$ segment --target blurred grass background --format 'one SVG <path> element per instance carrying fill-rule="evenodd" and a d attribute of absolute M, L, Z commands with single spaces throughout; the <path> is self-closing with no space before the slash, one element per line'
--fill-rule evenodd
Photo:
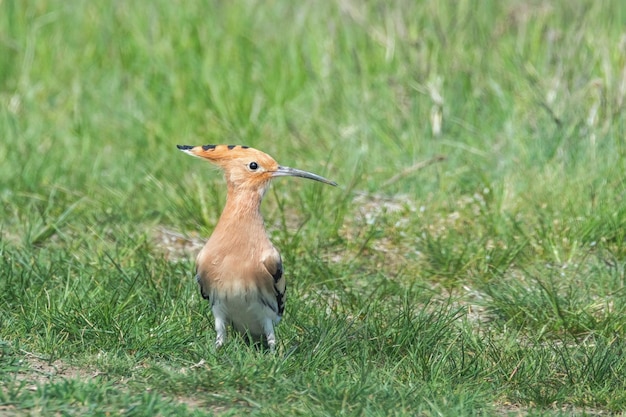
<path fill-rule="evenodd" d="M 0 407 L 12 413 L 226 414 L 333 415 L 555 415 L 619 413 L 626 407 L 624 341 L 626 228 L 625 185 L 626 6 L 618 1 L 334 1 L 140 2 L 108 1 L 0 0 L 0 344 L 1 348 Z M 176 151 L 177 144 L 229 143 L 250 145 L 269 153 L 282 164 L 316 172 L 340 183 L 340 190 L 286 178 L 275 183 L 263 206 L 270 235 L 285 259 L 289 288 L 286 318 L 277 331 L 283 348 L 272 358 L 233 342 L 222 352 L 214 353 L 211 316 L 192 279 L 193 258 L 219 217 L 226 191 L 219 172 Z"/>

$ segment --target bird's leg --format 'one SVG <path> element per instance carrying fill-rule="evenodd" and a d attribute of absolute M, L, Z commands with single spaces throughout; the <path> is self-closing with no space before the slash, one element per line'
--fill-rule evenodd
<path fill-rule="evenodd" d="M 267 317 L 264 321 L 263 325 L 264 331 L 270 351 L 273 352 L 275 351 L 276 339 L 273 324 L 271 319 Z"/>
<path fill-rule="evenodd" d="M 225 318 L 220 315 L 222 314 L 217 314 L 216 315 L 214 311 L 215 321 L 215 329 L 217 333 L 215 345 L 218 349 L 223 345 L 226 340 L 226 322 Z"/>

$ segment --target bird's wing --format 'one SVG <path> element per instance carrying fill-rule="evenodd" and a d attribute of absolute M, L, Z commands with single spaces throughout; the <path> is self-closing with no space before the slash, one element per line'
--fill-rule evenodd
<path fill-rule="evenodd" d="M 220 277 L 220 272 L 218 269 L 220 264 L 214 262 L 215 257 L 211 256 L 212 251 L 206 249 L 206 244 L 205 247 L 201 250 L 196 259 L 196 280 L 199 285 L 202 297 L 210 302 L 211 306 L 213 306 L 215 302 L 214 298 L 215 284 L 214 286 L 215 277 Z"/>
<path fill-rule="evenodd" d="M 285 302 L 286 282 L 283 276 L 283 267 L 282 260 L 279 253 L 276 250 L 273 255 L 268 257 L 263 260 L 263 264 L 273 279 L 273 287 L 277 305 L 277 312 L 278 316 L 282 316 L 283 312 L 284 312 Z"/>
<path fill-rule="evenodd" d="M 208 300 L 212 303 L 211 298 L 211 289 L 209 285 L 209 280 L 204 279 L 203 280 L 201 275 L 198 271 L 198 268 L 196 268 L 196 273 L 195 277 L 197 282 L 199 285 L 202 297 Z"/>

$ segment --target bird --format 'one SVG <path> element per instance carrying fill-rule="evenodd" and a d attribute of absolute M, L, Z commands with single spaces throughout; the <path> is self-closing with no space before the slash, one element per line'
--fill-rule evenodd
<path fill-rule="evenodd" d="M 260 208 L 264 196 L 273 178 L 287 176 L 301 177 L 336 186 L 335 182 L 313 173 L 280 165 L 268 154 L 247 145 L 177 145 L 178 149 L 192 156 L 205 159 L 223 170 L 227 187 L 227 196 L 225 206 L 212 233 L 196 258 L 196 278 L 202 297 L 208 300 L 213 314 L 216 334 L 215 346 L 218 350 L 227 340 L 227 328 L 230 324 L 237 332 L 256 344 L 261 343 L 273 352 L 276 346 L 275 326 L 279 323 L 284 313 L 286 285 L 281 255 L 269 239 Z"/>

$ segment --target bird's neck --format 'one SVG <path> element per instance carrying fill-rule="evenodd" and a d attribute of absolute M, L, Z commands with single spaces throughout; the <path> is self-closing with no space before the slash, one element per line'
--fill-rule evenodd
<path fill-rule="evenodd" d="M 256 190 L 250 189 L 233 189 L 229 187 L 225 206 L 218 223 L 217 227 L 225 227 L 230 228 L 234 226 L 247 228 L 251 232 L 264 231 L 264 221 L 260 210 L 263 194 Z"/>

